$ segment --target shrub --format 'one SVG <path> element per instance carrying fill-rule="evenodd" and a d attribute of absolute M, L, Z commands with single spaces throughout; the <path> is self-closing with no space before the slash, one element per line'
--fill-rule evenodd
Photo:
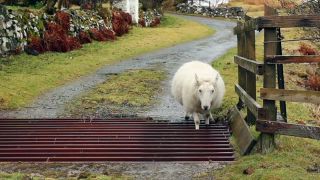
<path fill-rule="evenodd" d="M 157 17 L 151 22 L 150 27 L 155 27 L 160 24 L 160 19 Z"/>
<path fill-rule="evenodd" d="M 42 53 L 46 51 L 46 48 L 43 41 L 40 37 L 36 36 L 32 36 L 29 40 L 28 46 L 27 47 L 31 49 L 35 50 L 39 53 Z"/>
<path fill-rule="evenodd" d="M 138 22 L 142 27 L 146 27 L 146 23 L 144 19 L 142 18 L 138 20 L 140 21 Z"/>
<path fill-rule="evenodd" d="M 86 32 L 82 31 L 79 33 L 79 37 L 78 37 L 81 44 L 91 43 L 92 41 L 92 39 L 91 39 L 89 34 Z"/>
<path fill-rule="evenodd" d="M 76 37 L 68 36 L 66 40 L 67 43 L 69 47 L 70 52 L 72 50 L 73 50 L 81 48 L 82 46 L 79 41 Z"/>
<path fill-rule="evenodd" d="M 77 39 L 73 37 L 68 36 L 61 25 L 53 23 L 48 23 L 46 32 L 44 34 L 44 43 L 46 47 L 47 50 L 52 51 L 61 52 L 65 52 L 80 48 L 82 46 L 81 45 Z"/>
<path fill-rule="evenodd" d="M 125 19 L 127 17 L 123 17 L 121 12 L 117 11 L 113 11 L 112 21 L 112 25 L 113 29 L 117 36 L 121 36 L 126 33 L 128 33 L 129 29 L 129 25 L 127 21 L 129 20 Z"/>
<path fill-rule="evenodd" d="M 107 39 L 101 31 L 100 32 L 97 28 L 93 28 L 89 30 L 89 31 L 91 38 L 97 41 L 106 41 Z"/>
<path fill-rule="evenodd" d="M 120 12 L 120 13 L 125 22 L 129 23 L 128 24 L 128 25 L 132 25 L 132 16 L 128 13 L 121 11 Z"/>
<path fill-rule="evenodd" d="M 105 28 L 106 29 L 101 29 L 100 31 L 104 36 L 107 40 L 116 40 L 116 35 L 114 31 L 110 30 Z"/>
<path fill-rule="evenodd" d="M 320 91 L 320 76 L 315 74 L 314 75 L 310 75 L 308 78 L 306 82 L 306 86 L 312 90 L 316 91 Z"/>
<path fill-rule="evenodd" d="M 300 43 L 300 46 L 298 50 L 302 55 L 316 55 L 317 53 L 317 52 L 311 45 L 304 43 Z"/>
<path fill-rule="evenodd" d="M 61 25 L 63 29 L 65 32 L 66 34 L 69 31 L 70 27 L 70 18 L 69 14 L 61 11 L 58 11 L 55 16 L 55 20 L 57 23 L 57 24 Z"/>

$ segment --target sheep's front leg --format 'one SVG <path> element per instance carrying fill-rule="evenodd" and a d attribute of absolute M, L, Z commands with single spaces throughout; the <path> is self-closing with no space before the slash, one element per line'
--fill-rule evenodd
<path fill-rule="evenodd" d="M 199 130 L 200 122 L 199 114 L 197 113 L 193 113 L 193 117 L 195 125 L 195 129 L 198 130 Z"/>
<path fill-rule="evenodd" d="M 210 124 L 210 120 L 213 120 L 213 117 L 210 111 L 209 113 L 204 116 L 206 117 L 205 124 L 208 125 Z"/>
<path fill-rule="evenodd" d="M 193 115 L 191 113 L 187 112 L 185 116 L 185 120 L 189 120 L 191 115 Z"/>

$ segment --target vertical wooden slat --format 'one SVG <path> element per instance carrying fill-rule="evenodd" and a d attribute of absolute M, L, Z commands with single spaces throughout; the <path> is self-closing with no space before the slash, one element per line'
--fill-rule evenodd
<path fill-rule="evenodd" d="M 237 43 L 238 49 L 238 55 L 243 57 L 243 56 L 245 52 L 245 47 L 244 49 L 245 43 L 245 34 L 243 33 L 238 33 L 237 35 L 237 39 L 238 45 Z M 238 83 L 245 91 L 246 89 L 246 70 L 240 66 L 238 64 Z M 238 109 L 241 109 L 243 107 L 243 103 L 239 97 L 239 101 L 237 105 Z M 242 26 L 242 22 L 238 22 L 238 25 L 239 27 Z"/>
<path fill-rule="evenodd" d="M 285 89 L 284 75 L 283 64 L 277 64 L 278 82 L 278 88 L 281 89 Z M 285 101 L 280 101 L 280 109 L 281 115 L 285 122 L 287 122 L 287 118 L 286 103 Z M 282 55 L 282 51 L 281 36 L 281 31 L 279 27 L 277 30 L 278 35 L 277 37 L 278 41 L 277 46 L 277 55 Z"/>
<path fill-rule="evenodd" d="M 276 66 L 274 65 L 265 63 L 265 71 L 263 85 L 264 88 L 276 88 Z M 262 149 L 257 150 L 263 152 L 261 153 L 266 153 L 270 152 L 275 148 L 274 134 L 272 134 L 262 133 L 259 140 L 260 140 L 260 148 Z M 268 120 L 272 121 L 276 121 L 276 110 L 275 101 L 273 100 L 263 100 L 263 108 L 265 108 L 267 112 L 267 116 Z M 277 41 L 277 33 L 276 28 L 265 28 L 264 31 L 264 41 Z M 268 55 L 276 55 L 277 51 L 277 44 L 276 42 L 274 43 L 265 43 L 264 48 L 264 56 L 265 60 Z M 277 14 L 276 10 L 272 8 L 265 5 L 265 16 L 276 15 L 278 15 Z"/>
<path fill-rule="evenodd" d="M 245 36 L 246 40 L 245 46 L 246 52 L 244 53 L 244 57 L 249 59 L 254 60 L 256 59 L 255 46 L 255 31 L 253 30 L 251 31 L 249 31 L 245 32 Z M 247 71 L 246 74 L 246 90 L 249 95 L 255 100 L 256 100 L 256 76 L 254 73 Z M 248 108 L 247 111 L 247 115 L 246 122 L 249 124 L 255 124 L 256 120 L 256 118 L 253 114 Z M 245 20 L 248 21 L 252 18 L 249 17 L 247 15 Z"/>

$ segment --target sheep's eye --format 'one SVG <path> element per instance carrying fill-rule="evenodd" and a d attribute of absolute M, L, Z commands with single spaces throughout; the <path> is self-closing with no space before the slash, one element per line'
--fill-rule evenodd
<path fill-rule="evenodd" d="M 214 90 L 212 90 L 211 93 L 214 93 Z"/>
<path fill-rule="evenodd" d="M 200 94 L 202 91 L 200 88 L 199 90 Z"/>

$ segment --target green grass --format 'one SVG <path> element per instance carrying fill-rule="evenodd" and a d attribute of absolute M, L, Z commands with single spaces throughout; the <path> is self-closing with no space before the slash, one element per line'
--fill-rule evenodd
<path fill-rule="evenodd" d="M 26 175 L 24 175 L 20 173 L 15 173 L 11 174 L 5 173 L 0 173 L 0 178 L 3 180 L 21 180 L 26 177 L 24 176 Z"/>
<path fill-rule="evenodd" d="M 100 105 L 104 104 L 120 106 L 135 107 L 142 107 L 147 106 L 153 104 L 155 99 L 154 97 L 159 93 L 162 80 L 164 80 L 166 76 L 164 71 L 158 70 L 131 70 L 111 77 L 104 83 L 98 86 L 89 92 L 84 94 L 74 102 L 71 103 L 71 112 L 75 112 L 89 110 L 94 110 Z"/>
<path fill-rule="evenodd" d="M 320 173 L 312 173 L 307 171 L 308 168 L 316 164 L 320 164 L 320 141 L 284 136 L 277 136 L 277 147 L 275 151 L 266 155 L 256 154 L 248 156 L 239 156 L 239 152 L 236 147 L 237 158 L 235 162 L 218 171 L 203 175 L 203 177 L 209 177 L 213 176 L 217 179 L 232 179 L 236 180 L 241 179 L 308 179 L 320 179 Z M 234 48 L 220 58 L 213 62 L 213 67 L 215 68 L 221 73 L 226 85 L 226 94 L 223 105 L 222 111 L 218 113 L 221 116 L 225 116 L 228 109 L 233 107 L 237 103 L 238 98 L 234 91 L 234 84 L 237 83 L 237 67 L 233 62 L 233 57 L 237 52 L 236 48 Z M 289 122 L 293 122 L 312 119 L 309 107 L 304 104 L 298 103 L 288 103 L 287 106 Z M 257 46 L 257 55 L 260 60 L 263 55 L 263 46 Z M 244 175 L 243 171 L 249 167 L 254 168 L 254 173 L 251 175 Z M 257 36 L 257 45 L 262 43 L 263 39 L 263 33 Z M 262 85 L 262 78 L 257 79 L 257 84 L 258 90 Z M 255 137 L 260 133 L 255 131 L 255 127 L 254 126 L 250 128 Z M 232 144 L 236 146 L 232 136 Z M 291 83 L 290 87 L 293 88 L 295 84 Z M 260 98 L 258 98 L 258 103 L 262 102 Z M 290 69 L 286 68 L 284 69 L 287 71 Z"/>
<path fill-rule="evenodd" d="M 31 102 L 34 98 L 51 89 L 64 84 L 90 72 L 94 71 L 100 67 L 118 62 L 124 59 L 162 48 L 172 46 L 176 44 L 201 38 L 213 34 L 214 30 L 198 23 L 168 15 L 166 15 L 162 25 L 157 28 L 139 28 L 135 27 L 126 35 L 113 42 L 96 42 L 86 45 L 81 49 L 67 53 L 47 53 L 37 56 L 32 56 L 25 54 L 10 57 L 6 59 L 0 59 L 0 109 L 13 109 L 25 106 Z"/>

